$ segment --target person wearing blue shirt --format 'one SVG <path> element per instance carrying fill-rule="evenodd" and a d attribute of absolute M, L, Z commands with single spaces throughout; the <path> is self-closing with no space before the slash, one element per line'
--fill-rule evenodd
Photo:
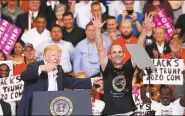
<path fill-rule="evenodd" d="M 73 70 L 75 75 L 79 73 L 77 72 L 83 71 L 87 73 L 89 77 L 91 77 L 98 76 L 100 71 L 100 66 L 98 58 L 98 52 L 96 47 L 95 34 L 95 27 L 94 27 L 92 22 L 88 23 L 85 30 L 86 36 L 86 38 L 78 43 L 74 50 L 73 63 Z M 108 52 L 108 47 L 107 48 L 105 44 L 105 46 L 107 49 Z"/>
<path fill-rule="evenodd" d="M 124 20 L 126 19 L 131 21 L 133 25 L 133 35 L 136 37 L 138 37 L 140 32 L 141 32 L 143 27 L 142 28 L 142 24 L 144 17 L 144 15 L 143 14 L 138 12 L 134 12 L 133 8 L 134 2 L 134 0 L 130 0 L 128 1 L 124 0 L 124 5 L 125 3 L 126 10 L 123 11 L 122 14 L 120 14 L 117 18 L 119 24 Z"/>

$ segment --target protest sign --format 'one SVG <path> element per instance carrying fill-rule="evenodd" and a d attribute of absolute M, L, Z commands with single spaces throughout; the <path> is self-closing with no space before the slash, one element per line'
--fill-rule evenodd
<path fill-rule="evenodd" d="M 14 45 L 18 38 L 21 32 L 21 29 L 18 28 L 14 25 L 10 23 L 5 20 L 1 19 L 3 20 L 0 20 L 0 50 L 2 50 L 5 54 L 7 58 L 10 54 Z"/>
<path fill-rule="evenodd" d="M 143 104 L 143 101 L 141 100 L 140 87 L 136 87 L 138 88 L 133 89 L 132 93 L 133 99 L 137 108 L 137 109 L 134 114 L 136 115 L 134 116 L 143 116 L 148 114 L 146 113 L 150 111 L 150 104 Z M 138 92 L 135 91 L 136 89 L 137 91 Z"/>
<path fill-rule="evenodd" d="M 171 35 L 175 33 L 175 31 L 174 27 L 171 23 L 168 17 L 164 11 L 165 10 L 161 10 L 158 12 L 158 16 L 153 18 L 155 19 L 154 20 L 155 28 L 161 26 L 162 26 L 166 27 L 167 31 L 166 29 L 168 36 L 167 40 L 168 42 L 171 38 Z"/>
<path fill-rule="evenodd" d="M 184 64 L 182 59 L 153 59 L 153 62 L 156 67 L 156 68 L 154 71 L 153 69 L 150 77 L 151 83 L 152 84 L 165 84 L 182 85 L 183 83 L 183 75 L 182 73 Z M 144 84 L 148 84 L 149 82 L 149 78 L 147 74 L 146 70 L 144 70 L 145 76 L 144 75 L 143 80 Z"/>
<path fill-rule="evenodd" d="M 5 61 L 0 61 L 0 64 L 7 64 L 7 65 L 9 68 L 10 69 L 9 76 L 13 76 L 13 64 L 12 60 L 7 60 Z"/>
<path fill-rule="evenodd" d="M 132 90 L 132 94 L 138 94 L 140 90 L 140 87 L 133 87 Z"/>
<path fill-rule="evenodd" d="M 24 82 L 20 80 L 20 76 L 13 76 L 5 78 L 0 78 L 0 99 L 4 99 L 2 100 L 9 102 L 15 101 L 19 101 L 20 100 L 22 96 L 22 92 L 24 87 Z"/>

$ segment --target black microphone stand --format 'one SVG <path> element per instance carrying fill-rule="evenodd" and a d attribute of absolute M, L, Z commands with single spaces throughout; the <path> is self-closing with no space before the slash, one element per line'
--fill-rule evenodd
<path fill-rule="evenodd" d="M 145 69 L 147 73 L 149 81 L 149 87 L 148 85 L 149 89 L 149 97 L 150 101 L 149 106 L 149 112 L 146 114 L 149 116 L 155 116 L 155 111 L 151 110 L 151 105 L 152 101 L 151 103 L 152 98 L 151 93 L 151 75 L 152 71 L 151 67 L 146 67 L 146 69 Z"/>

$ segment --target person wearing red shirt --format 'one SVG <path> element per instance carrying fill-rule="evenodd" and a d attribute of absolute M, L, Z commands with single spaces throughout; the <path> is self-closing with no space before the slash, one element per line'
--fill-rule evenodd
<path fill-rule="evenodd" d="M 172 58 L 183 59 L 185 65 L 185 48 L 182 47 L 182 43 L 181 36 L 179 34 L 175 33 L 176 34 L 173 34 L 171 38 L 170 45 L 171 53 L 169 53 L 163 56 L 165 57 L 162 58 L 168 59 Z"/>
<path fill-rule="evenodd" d="M 36 61 L 35 58 L 35 50 L 32 44 L 28 43 L 24 46 L 23 50 L 24 58 L 24 63 L 16 65 L 13 70 L 13 74 L 16 76 L 17 75 L 19 75 L 27 69 L 27 65 L 32 63 Z"/>

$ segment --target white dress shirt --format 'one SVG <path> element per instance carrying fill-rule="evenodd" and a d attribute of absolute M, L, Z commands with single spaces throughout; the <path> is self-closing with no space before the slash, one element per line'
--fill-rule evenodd
<path fill-rule="evenodd" d="M 38 13 L 38 11 L 35 12 L 29 11 L 28 16 L 28 29 L 30 30 L 31 29 L 32 19 L 32 12 L 33 14 L 35 19 L 37 17 Z"/>
<path fill-rule="evenodd" d="M 46 46 L 51 45 L 55 45 L 59 46 L 62 50 L 62 53 L 60 61 L 60 65 L 62 65 L 62 67 L 65 73 L 71 72 L 72 70 L 72 66 L 71 61 L 73 60 L 73 56 L 74 48 L 72 44 L 72 43 L 62 40 L 60 42 L 56 43 L 55 43 L 50 39 L 51 40 L 40 43 L 36 49 L 35 55 L 37 60 L 41 60 L 43 59 L 42 55 L 43 57 L 43 53 Z"/>
<path fill-rule="evenodd" d="M 77 21 L 77 25 L 82 28 L 85 29 L 86 25 L 91 21 L 92 14 L 91 13 L 91 5 L 93 2 L 94 1 L 89 1 L 87 4 L 83 1 L 80 2 L 75 4 L 74 19 L 75 17 Z M 106 11 L 106 10 L 105 6 L 101 3 L 102 13 L 105 13 Z"/>
<path fill-rule="evenodd" d="M 164 45 L 164 41 L 160 46 L 156 41 L 156 43 L 159 53 L 163 53 Z"/>
<path fill-rule="evenodd" d="M 25 32 L 24 33 L 21 38 L 21 40 L 25 42 L 26 43 L 31 43 L 34 47 L 35 49 L 41 42 L 50 40 L 50 33 L 47 29 L 43 29 L 45 30 L 40 34 L 40 32 L 39 34 L 36 28 L 34 28 L 30 30 Z"/>
<path fill-rule="evenodd" d="M 56 71 L 49 72 L 48 75 L 48 91 L 58 91 L 58 88 L 56 79 L 57 77 L 57 71 L 58 73 L 57 69 Z"/>
<path fill-rule="evenodd" d="M 122 14 L 123 10 L 125 10 L 126 9 L 124 3 L 121 1 L 116 1 L 112 2 L 109 6 L 109 13 L 107 13 L 111 16 L 113 16 L 117 18 L 118 16 L 118 15 Z M 133 8 L 134 6 L 134 11 L 137 12 L 143 13 L 142 12 L 142 10 L 140 6 L 140 1 L 136 1 L 135 0 L 134 4 Z"/>

